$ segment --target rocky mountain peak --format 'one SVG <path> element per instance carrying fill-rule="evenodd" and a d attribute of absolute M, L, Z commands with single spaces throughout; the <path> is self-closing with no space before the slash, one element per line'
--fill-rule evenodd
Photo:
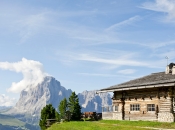
<path fill-rule="evenodd" d="M 16 104 L 8 113 L 13 114 L 26 114 L 26 113 L 32 116 L 33 115 L 39 115 L 41 110 L 46 104 L 50 104 L 51 103 L 56 109 L 63 98 L 67 98 L 71 95 L 72 91 L 73 90 L 68 89 L 68 90 L 62 86 L 61 85 L 59 81 L 58 81 L 54 78 L 50 76 L 48 76 L 44 78 L 43 82 L 40 83 L 36 86 L 29 86 L 21 92 L 19 100 Z"/>
<path fill-rule="evenodd" d="M 20 95 L 20 97 L 18 101 L 14 107 L 5 113 L 6 114 L 14 115 L 19 119 L 24 121 L 28 123 L 35 123 L 39 121 L 41 109 L 47 105 L 45 104 L 51 104 L 57 109 L 60 102 L 62 100 L 65 98 L 69 98 L 72 92 L 72 90 L 71 89 L 67 89 L 62 86 L 61 85 L 59 81 L 58 81 L 54 78 L 50 76 L 48 76 L 43 79 L 43 82 L 40 83 L 35 86 L 33 85 L 27 86 L 27 88 L 22 91 Z M 102 105 L 110 105 L 112 104 L 111 95 L 107 93 L 99 94 L 101 95 L 96 94 L 96 91 L 87 91 L 87 90 L 80 93 L 78 94 L 79 100 L 79 102 L 82 107 L 82 112 L 90 111 L 102 113 Z"/>

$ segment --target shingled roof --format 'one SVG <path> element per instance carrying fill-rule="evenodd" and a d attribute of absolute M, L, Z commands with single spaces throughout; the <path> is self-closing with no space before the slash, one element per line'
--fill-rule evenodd
<path fill-rule="evenodd" d="M 168 74 L 165 74 L 165 72 L 160 72 L 158 73 L 153 73 L 149 75 L 143 77 L 128 81 L 129 82 L 126 82 L 116 85 L 103 89 L 100 90 L 100 91 L 120 89 L 127 88 L 139 87 L 144 86 L 155 85 L 162 84 L 171 83 L 175 83 L 175 75 L 170 74 L 172 73 Z"/>

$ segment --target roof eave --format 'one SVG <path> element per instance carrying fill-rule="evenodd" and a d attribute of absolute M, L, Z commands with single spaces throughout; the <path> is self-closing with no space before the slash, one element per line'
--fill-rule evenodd
<path fill-rule="evenodd" d="M 103 89 L 96 92 L 99 93 L 109 92 L 120 91 L 131 90 L 138 89 L 151 88 L 162 87 L 171 86 L 175 86 L 175 82 L 171 83 L 167 83 L 161 84 L 151 85 L 147 85 L 143 86 L 142 84 L 142 86 L 138 86 L 132 87 L 131 86 L 120 88 L 107 89 Z"/>

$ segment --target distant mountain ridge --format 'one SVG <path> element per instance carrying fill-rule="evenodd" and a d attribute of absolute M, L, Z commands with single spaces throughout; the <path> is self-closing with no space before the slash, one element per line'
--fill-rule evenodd
<path fill-rule="evenodd" d="M 78 94 L 79 100 L 80 105 L 81 103 L 82 108 L 82 112 L 87 112 L 91 111 L 92 112 L 96 112 L 101 113 L 102 111 L 102 106 L 110 105 L 112 104 L 111 95 L 107 93 L 97 94 L 96 95 L 96 91 L 83 91 L 83 92 Z"/>
<path fill-rule="evenodd" d="M 0 113 L 6 112 L 7 111 L 13 107 L 11 106 L 0 106 Z"/>
<path fill-rule="evenodd" d="M 72 90 L 71 89 L 67 89 L 62 86 L 61 86 L 60 82 L 55 79 L 55 78 L 48 76 L 44 78 L 43 82 L 39 84 L 36 86 L 29 86 L 21 92 L 20 97 L 18 101 L 14 107 L 5 113 L 6 114 L 14 115 L 17 118 L 28 123 L 37 124 L 40 118 L 40 112 L 42 108 L 46 106 L 46 104 L 51 104 L 57 109 L 60 102 L 62 100 L 66 98 L 68 99 L 72 92 Z M 110 94 L 106 93 L 99 95 L 96 94 L 96 91 L 85 91 L 83 92 L 78 94 L 79 100 L 79 102 L 82 107 L 82 112 L 89 111 L 101 112 L 101 108 L 102 104 L 105 105 L 111 105 L 112 103 Z"/>

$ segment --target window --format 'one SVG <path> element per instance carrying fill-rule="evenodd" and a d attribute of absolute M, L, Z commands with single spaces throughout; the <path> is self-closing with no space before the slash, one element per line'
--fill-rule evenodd
<path fill-rule="evenodd" d="M 140 105 L 138 104 L 130 104 L 130 111 L 140 111 Z"/>
<path fill-rule="evenodd" d="M 155 111 L 155 104 L 147 104 L 147 111 Z"/>
<path fill-rule="evenodd" d="M 118 105 L 115 105 L 114 107 L 114 111 L 118 111 Z"/>

